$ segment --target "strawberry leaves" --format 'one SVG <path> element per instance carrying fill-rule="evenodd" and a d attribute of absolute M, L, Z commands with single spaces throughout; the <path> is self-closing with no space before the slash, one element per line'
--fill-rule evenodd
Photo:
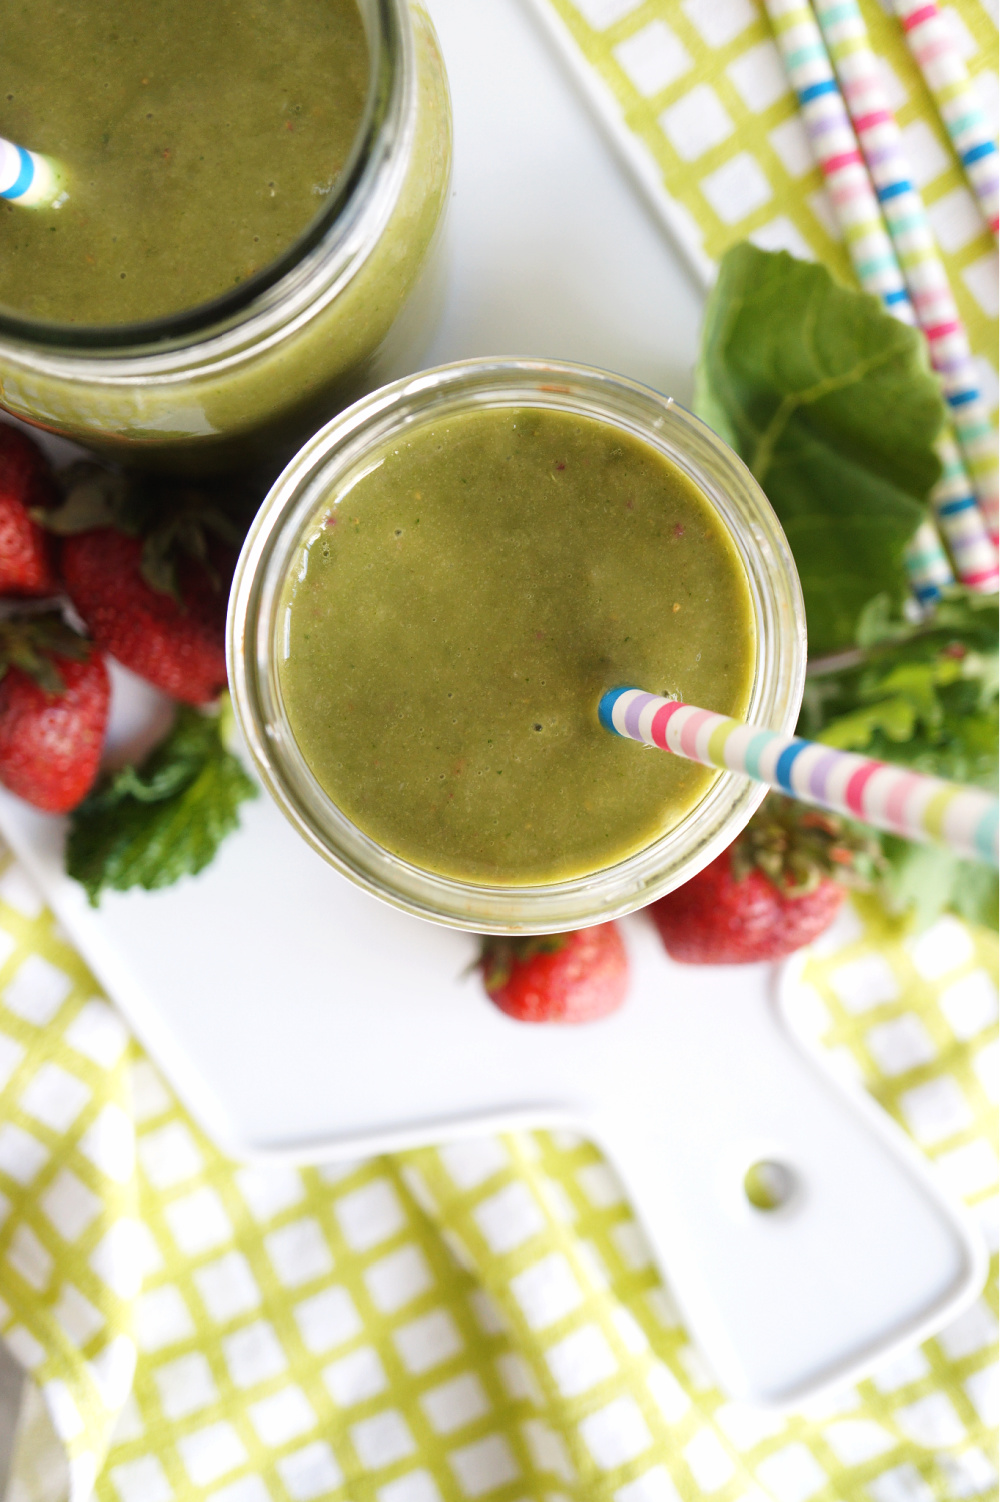
<path fill-rule="evenodd" d="M 571 935 L 566 933 L 514 937 L 502 936 L 483 938 L 480 958 L 473 966 L 481 971 L 485 988 L 489 994 L 500 989 L 508 983 L 516 965 L 523 964 L 538 955 L 558 953 L 568 945 Z"/>
<path fill-rule="evenodd" d="M 143 540 L 141 572 L 146 583 L 156 591 L 170 596 L 183 608 L 178 569 L 186 557 L 200 565 L 218 593 L 224 588 L 212 555 L 215 548 L 237 550 L 242 543 L 249 506 L 253 503 L 237 489 L 218 487 L 214 490 L 153 476 L 135 476 L 109 470 L 89 460 L 71 464 L 59 477 L 64 500 L 56 509 L 34 513 L 34 518 L 56 535 L 67 537 L 107 527 Z"/>
<path fill-rule="evenodd" d="M 83 662 L 91 655 L 91 643 L 71 628 L 55 610 L 40 613 L 20 614 L 0 619 L 0 681 L 11 668 L 18 668 L 49 694 L 58 695 L 63 693 L 65 687 L 63 677 L 53 659 L 59 657 Z"/>
<path fill-rule="evenodd" d="M 731 848 L 732 875 L 737 882 L 744 880 L 754 868 L 762 872 L 780 892 L 789 897 L 802 897 L 816 890 L 826 878 L 846 887 L 863 888 L 870 885 L 881 861 L 878 841 L 870 831 L 829 813 L 794 801 L 771 792 Z"/>

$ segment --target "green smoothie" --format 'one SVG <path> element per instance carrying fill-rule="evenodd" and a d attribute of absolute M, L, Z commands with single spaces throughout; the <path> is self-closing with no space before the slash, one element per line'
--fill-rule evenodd
<path fill-rule="evenodd" d="M 385 364 L 417 363 L 415 346 L 434 301 L 426 281 L 448 185 L 451 137 L 447 83 L 434 29 L 416 0 L 380 0 L 366 34 L 355 0 L 74 0 L 0 1 L 4 22 L 5 82 L 0 94 L 0 133 L 65 162 L 70 195 L 60 208 L 31 209 L 8 203 L 0 213 L 0 403 L 12 413 L 129 464 L 193 472 L 258 465 L 276 471 L 308 433 L 381 379 Z M 370 50 L 377 75 L 372 104 L 380 124 L 368 136 L 348 198 L 315 244 L 301 233 L 328 207 L 366 103 Z M 136 343 L 127 320 L 166 314 L 165 334 Z M 239 311 L 222 317 L 209 299 L 227 291 L 246 294 Z M 267 291 L 245 280 L 270 263 L 283 273 Z M 3 319 L 19 315 L 30 325 L 4 325 Z"/>
<path fill-rule="evenodd" d="M 656 448 L 610 424 L 546 408 L 494 407 L 407 431 L 322 504 L 284 587 L 278 677 L 291 731 L 314 776 L 335 804 L 377 843 L 423 869 L 477 884 L 519 885 L 560 881 L 605 868 L 648 846 L 693 808 L 718 774 L 697 765 L 641 749 L 600 729 L 596 704 L 609 687 L 631 684 L 737 717 L 747 712 L 756 659 L 753 607 L 746 572 L 728 532 L 698 488 Z"/>
<path fill-rule="evenodd" d="M 142 321 L 196 306 L 237 286 L 286 252 L 319 212 L 344 167 L 362 117 L 368 86 L 368 47 L 356 0 L 34 0 L 3 6 L 4 85 L 0 103 L 0 134 L 62 163 L 68 199 L 58 208 L 31 211 L 5 200 L 0 211 L 0 305 L 23 316 L 60 323 L 103 325 Z"/>

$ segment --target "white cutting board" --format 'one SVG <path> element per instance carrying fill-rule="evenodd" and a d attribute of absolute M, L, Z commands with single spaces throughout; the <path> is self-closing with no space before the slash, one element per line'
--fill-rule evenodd
<path fill-rule="evenodd" d="M 524 1027 L 496 1013 L 466 971 L 475 941 L 396 912 L 347 884 L 304 845 L 266 798 L 245 807 L 243 825 L 208 871 L 163 893 L 110 894 L 95 913 L 61 870 L 62 824 L 1 795 L 0 829 L 33 872 L 68 931 L 208 1132 L 234 1154 L 356 1156 L 479 1130 L 567 1121 L 596 1138 L 614 1160 L 695 1337 L 729 1390 L 758 1403 L 789 1404 L 859 1371 L 944 1322 L 978 1291 L 983 1268 L 980 1245 L 901 1136 L 869 1102 L 851 1100 L 789 1039 L 771 1003 L 770 967 L 695 968 L 672 965 L 645 919 L 625 923 L 634 974 L 627 1006 L 611 1020 L 581 1028 Z M 644 210 L 518 0 L 430 0 L 452 85 L 456 127 L 448 286 L 443 317 L 423 365 L 480 354 L 553 356 L 605 366 L 687 400 L 701 308 L 683 265 Z M 754 1211 L 741 1189 L 746 1168 L 764 1158 L 791 1170 L 797 1190 L 778 1212 Z M 158 715 L 156 696 L 125 674 L 116 673 L 115 740 L 128 742 Z"/>
<path fill-rule="evenodd" d="M 232 1153 L 309 1159 L 368 1154 L 513 1126 L 569 1125 L 599 1141 L 616 1166 L 686 1319 L 721 1381 L 736 1397 L 783 1407 L 858 1373 L 953 1317 L 980 1288 L 985 1266 L 976 1238 L 896 1127 L 862 1095 L 851 1097 L 791 1039 L 773 1003 L 775 967 L 689 967 L 669 962 L 651 925 L 640 915 L 624 923 L 633 977 L 626 1005 L 610 1019 L 576 1028 L 513 1023 L 488 1003 L 475 976 L 462 975 L 475 951 L 474 938 L 401 914 L 350 885 L 308 849 L 269 801 L 258 800 L 208 872 L 159 894 L 110 894 L 96 915 L 61 870 L 62 824 L 2 795 L 0 828 L 39 881 L 63 924 L 208 1132 Z M 745 1172 L 758 1161 L 780 1164 L 796 1186 L 787 1204 L 770 1214 L 753 1209 L 742 1190 Z"/>

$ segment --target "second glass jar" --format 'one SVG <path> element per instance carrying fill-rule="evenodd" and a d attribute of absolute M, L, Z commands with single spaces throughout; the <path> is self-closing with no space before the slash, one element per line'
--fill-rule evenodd
<path fill-rule="evenodd" d="M 259 464 L 275 470 L 317 424 L 377 382 L 404 337 L 420 338 L 420 305 L 432 299 L 429 267 L 446 198 L 450 166 L 451 122 L 446 78 L 434 29 L 422 9 L 403 0 L 359 0 L 370 50 L 370 94 L 356 146 L 333 202 L 298 246 L 237 295 L 145 325 L 90 329 L 41 325 L 0 315 L 0 404 L 33 424 L 76 440 L 128 465 L 201 472 Z"/>

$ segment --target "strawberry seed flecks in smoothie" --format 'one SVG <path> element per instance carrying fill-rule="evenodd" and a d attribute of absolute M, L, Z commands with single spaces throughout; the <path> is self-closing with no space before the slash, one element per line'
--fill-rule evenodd
<path fill-rule="evenodd" d="M 545 408 L 492 407 L 408 430 L 326 498 L 285 581 L 278 673 L 285 710 L 298 747 L 324 791 L 357 826 L 390 851 L 425 869 L 474 883 L 509 885 L 554 882 L 602 869 L 642 849 L 679 821 L 701 798 L 718 774 L 692 763 L 642 752 L 600 729 L 595 709 L 603 691 L 618 684 L 639 684 L 735 717 L 747 711 L 755 663 L 754 611 L 744 567 L 724 525 L 702 492 L 657 448 L 610 423 Z"/>

